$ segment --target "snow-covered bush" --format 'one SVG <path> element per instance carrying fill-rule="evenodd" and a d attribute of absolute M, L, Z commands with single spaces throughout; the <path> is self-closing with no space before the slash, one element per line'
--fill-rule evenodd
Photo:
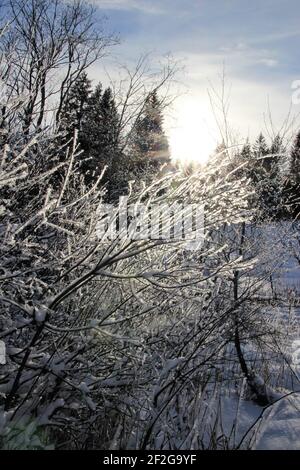
<path fill-rule="evenodd" d="M 87 192 L 76 170 L 77 149 L 75 144 L 65 163 L 56 163 L 54 152 L 57 137 L 42 133 L 23 145 L 18 140 L 2 147 L 1 174 L 4 209 L 1 216 L 1 339 L 6 343 L 6 363 L 1 369 L 2 413 L 8 413 L 7 426 L 24 418 L 36 420 L 37 426 L 50 425 L 52 440 L 70 447 L 82 446 L 95 447 L 112 445 L 125 439 L 125 446 L 146 446 L 157 423 L 189 383 L 194 383 L 201 388 L 212 374 L 216 374 L 215 365 L 230 337 L 226 332 L 228 317 L 233 308 L 232 301 L 223 302 L 229 291 L 220 292 L 220 280 L 239 267 L 242 259 L 228 260 L 221 255 L 227 248 L 215 242 L 213 234 L 227 223 L 239 223 L 247 217 L 245 181 L 230 181 L 215 175 L 213 163 L 203 172 L 187 178 L 179 174 L 168 175 L 136 196 L 133 192 L 130 200 L 133 205 L 146 200 L 148 204 L 184 200 L 205 206 L 205 241 L 197 252 L 186 250 L 186 241 L 144 240 L 129 240 L 120 233 L 116 240 L 96 239 L 96 229 L 103 192 L 99 189 L 100 182 Z M 47 162 L 45 170 L 39 162 Z M 48 157 L 53 159 L 49 170 Z"/>
<path fill-rule="evenodd" d="M 251 214 L 247 205 L 249 198 L 248 180 L 238 177 L 234 178 L 227 153 L 217 163 L 212 159 L 207 166 L 189 176 L 171 172 L 146 187 L 139 181 L 139 190 L 130 189 L 128 202 L 136 213 L 141 203 L 156 208 L 153 218 L 161 211 L 161 204 L 193 204 L 204 209 L 204 230 L 202 242 L 196 250 L 189 250 L 186 239 L 163 239 L 159 227 L 155 237 L 129 238 L 120 230 L 114 238 L 107 237 L 109 226 L 100 238 L 97 229 L 105 214 L 104 195 L 100 177 L 93 187 L 86 188 L 79 169 L 80 151 L 76 143 L 76 133 L 71 141 L 62 146 L 60 136 L 50 129 L 23 132 L 18 118 L 28 98 L 12 103 L 12 122 L 8 128 L 1 129 L 0 150 L 0 338 L 5 344 L 5 356 L 0 365 L 0 416 L 2 447 L 7 448 L 45 448 L 50 445 L 60 448 L 209 448 L 230 444 L 216 432 L 219 415 L 209 412 L 228 383 L 246 380 L 256 401 L 270 398 L 253 370 L 246 352 L 254 344 L 261 355 L 265 348 L 260 339 L 275 334 L 275 329 L 252 301 L 270 273 L 270 266 L 255 272 L 257 253 L 252 249 L 253 241 L 245 228 Z M 174 211 L 172 217 L 160 214 L 169 224 L 170 231 L 180 221 L 181 213 Z M 119 208 L 115 207 L 110 211 L 117 214 Z"/>

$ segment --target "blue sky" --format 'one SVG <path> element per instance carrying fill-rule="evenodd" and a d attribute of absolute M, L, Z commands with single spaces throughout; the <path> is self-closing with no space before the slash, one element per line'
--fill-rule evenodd
<path fill-rule="evenodd" d="M 241 140 L 249 135 L 252 138 L 262 129 L 271 134 L 270 125 L 264 130 L 269 101 L 272 114 L 274 130 L 280 129 L 289 109 L 292 95 L 291 83 L 300 78 L 299 46 L 300 42 L 300 2 L 296 0 L 197 0 L 94 0 L 101 10 L 108 18 L 108 27 L 121 35 L 122 44 L 114 49 L 114 54 L 119 56 L 123 61 L 134 62 L 142 53 L 151 52 L 157 57 L 170 53 L 185 64 L 185 74 L 181 77 L 185 86 L 185 97 L 180 98 L 174 108 L 173 120 L 166 119 L 167 130 L 172 134 L 172 126 L 176 127 L 175 119 L 180 119 L 180 113 L 183 105 L 193 106 L 193 114 L 199 109 L 199 128 L 203 128 L 203 120 L 207 121 L 207 126 L 213 126 L 209 111 L 207 89 L 212 82 L 218 89 L 219 77 L 225 63 L 227 88 L 230 92 L 230 124 Z M 292 105 L 292 113 L 296 114 L 300 112 L 300 106 Z M 218 140 L 217 131 L 212 129 L 214 139 Z"/>

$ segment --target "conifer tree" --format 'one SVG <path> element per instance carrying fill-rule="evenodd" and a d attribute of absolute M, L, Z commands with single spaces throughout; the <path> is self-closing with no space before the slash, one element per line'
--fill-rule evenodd
<path fill-rule="evenodd" d="M 290 161 L 290 178 L 293 183 L 299 186 L 300 182 L 300 130 L 296 136 L 291 152 Z"/>
<path fill-rule="evenodd" d="M 285 149 L 282 138 L 278 133 L 271 142 L 269 158 L 266 159 L 266 170 L 269 171 L 270 177 L 274 179 L 279 179 L 281 172 L 280 163 L 282 163 L 285 153 Z"/>
<path fill-rule="evenodd" d="M 267 173 L 268 191 L 268 196 L 266 202 L 272 215 L 277 217 L 283 213 L 283 168 L 285 156 L 285 149 L 282 138 L 278 133 L 274 138 L 271 144 L 270 149 L 270 153 L 266 161 L 265 168 Z"/>
<path fill-rule="evenodd" d="M 71 88 L 68 94 L 66 99 L 62 110 L 59 128 L 61 131 L 65 132 L 67 138 L 73 138 L 75 128 L 79 132 L 81 131 L 84 121 L 88 105 L 91 92 L 91 83 L 87 76 L 85 72 L 80 75 Z"/>
<path fill-rule="evenodd" d="M 252 152 L 250 143 L 248 139 L 247 140 L 240 151 L 237 155 L 235 159 L 235 162 L 236 166 L 241 167 L 234 173 L 235 177 L 241 178 L 244 177 L 248 178 L 250 177 L 250 173 L 249 166 L 251 165 L 252 161 Z"/>
<path fill-rule="evenodd" d="M 111 88 L 106 88 L 103 93 L 101 84 L 99 84 L 91 95 L 89 99 L 84 121 L 80 135 L 80 143 L 84 153 L 85 159 L 83 163 L 83 167 L 87 184 L 93 184 L 106 166 L 106 171 L 102 181 L 106 183 L 111 197 L 113 193 L 121 191 L 124 184 L 124 178 L 127 172 L 125 160 L 121 158 L 122 153 L 120 149 L 119 134 L 119 116 Z"/>
<path fill-rule="evenodd" d="M 265 138 L 263 134 L 261 133 L 260 133 L 255 142 L 253 146 L 253 150 L 255 155 L 259 157 L 262 157 L 268 154 L 269 153 L 269 149 Z"/>
<path fill-rule="evenodd" d="M 91 91 L 91 83 L 86 73 L 84 72 L 78 76 L 78 77 L 69 91 L 67 95 L 61 111 L 60 118 L 58 125 L 59 136 L 58 141 L 58 145 L 59 149 L 57 153 L 57 157 L 60 161 L 64 161 L 69 153 L 72 152 L 73 142 L 75 135 L 75 131 L 77 131 L 77 142 L 79 145 L 82 127 L 85 119 L 89 98 Z M 65 167 L 56 172 L 51 179 L 51 183 L 55 186 L 62 182 L 67 168 Z M 81 154 L 79 158 L 84 158 Z"/>
<path fill-rule="evenodd" d="M 251 157 L 251 146 L 248 138 L 247 140 L 243 146 L 241 152 L 241 159 L 243 162 L 248 161 Z"/>
<path fill-rule="evenodd" d="M 163 120 L 161 102 L 160 103 L 156 90 L 148 95 L 147 99 L 146 99 L 143 111 L 136 123 L 134 131 L 133 144 L 133 151 L 135 159 L 135 164 L 138 170 L 143 171 L 157 171 L 161 165 L 168 162 L 170 157 L 169 150 L 168 141 L 163 129 Z"/>
<path fill-rule="evenodd" d="M 289 214 L 295 217 L 299 217 L 300 209 L 300 130 L 296 136 L 291 150 L 290 157 L 289 173 L 284 189 L 284 199 L 289 211 Z"/>
<path fill-rule="evenodd" d="M 280 135 L 276 135 L 273 140 L 270 147 L 268 147 L 266 140 L 261 132 L 253 146 L 253 155 L 254 157 L 251 165 L 250 176 L 253 181 L 258 205 L 262 216 L 265 217 L 265 216 L 273 218 L 278 216 L 281 212 L 282 198 L 281 171 L 280 164 L 281 156 L 284 152 L 284 149 L 282 139 Z"/>
<path fill-rule="evenodd" d="M 253 157 L 254 155 L 253 164 L 251 169 L 251 173 L 253 181 L 257 183 L 265 178 L 265 170 L 268 164 L 266 162 L 267 158 L 266 158 L 269 153 L 269 149 L 264 135 L 260 133 L 253 146 Z"/>

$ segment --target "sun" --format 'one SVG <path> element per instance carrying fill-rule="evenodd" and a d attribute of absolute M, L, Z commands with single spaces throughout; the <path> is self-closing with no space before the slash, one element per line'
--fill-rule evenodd
<path fill-rule="evenodd" d="M 214 136 L 215 126 L 209 109 L 199 100 L 190 97 L 183 100 L 177 105 L 175 110 L 176 116 L 176 123 L 169 127 L 169 138 L 172 160 L 181 164 L 199 163 L 202 164 L 206 162 L 215 149 L 217 144 Z"/>

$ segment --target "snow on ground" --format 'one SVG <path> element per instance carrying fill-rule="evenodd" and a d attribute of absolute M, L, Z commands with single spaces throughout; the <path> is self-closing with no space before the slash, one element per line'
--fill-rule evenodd
<path fill-rule="evenodd" d="M 294 393 L 280 400 L 269 408 L 265 416 L 262 421 L 257 437 L 255 448 L 258 450 L 300 450 L 300 379 L 299 384 L 295 386 Z M 292 360 L 291 365 L 297 377 L 300 378 L 300 339 L 295 339 L 291 345 L 291 354 Z"/>
<path fill-rule="evenodd" d="M 254 447 L 257 450 L 300 450 L 300 393 L 282 399 L 273 405 L 263 418 L 256 437 L 256 443 Z"/>
<path fill-rule="evenodd" d="M 274 229 L 268 234 L 264 234 L 265 239 L 264 243 L 270 247 L 273 243 L 274 261 L 278 261 L 277 274 L 267 281 L 259 293 L 261 297 L 271 298 L 274 294 L 279 299 L 288 299 L 294 306 L 290 307 L 284 302 L 279 301 L 277 309 L 280 313 L 281 319 L 287 322 L 292 320 L 292 333 L 294 337 L 287 346 L 287 353 L 292 371 L 292 380 L 286 379 L 286 389 L 282 391 L 281 398 L 272 405 L 265 409 L 248 400 L 240 399 L 236 396 L 222 397 L 222 424 L 225 435 L 229 438 L 230 448 L 249 448 L 259 450 L 300 450 L 300 311 L 300 266 L 292 251 L 287 250 L 288 244 L 286 238 L 278 239 L 275 244 Z M 257 275 L 256 269 L 252 275 Z"/>
<path fill-rule="evenodd" d="M 245 449 L 249 448 L 257 450 L 300 450 L 300 338 L 292 342 L 290 350 L 292 360 L 291 365 L 295 373 L 295 381 L 292 389 L 282 393 L 282 398 L 264 410 L 264 409 L 250 400 L 240 399 L 236 396 L 231 395 L 222 397 L 222 429 L 227 438 L 231 448 L 238 448 Z M 298 375 L 299 383 L 296 378 Z"/>

